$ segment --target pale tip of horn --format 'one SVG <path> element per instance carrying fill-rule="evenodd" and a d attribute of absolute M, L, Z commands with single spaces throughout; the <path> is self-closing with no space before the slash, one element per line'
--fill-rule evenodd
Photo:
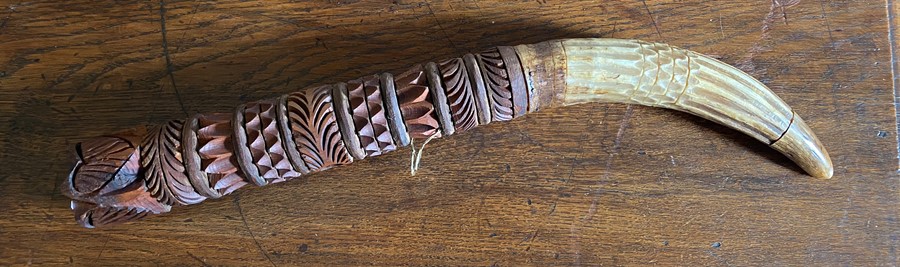
<path fill-rule="evenodd" d="M 804 121 L 795 112 L 793 120 L 788 129 L 781 138 L 774 142 L 771 146 L 785 155 L 797 164 L 808 173 L 812 176 L 825 179 L 830 179 L 833 174 L 833 167 L 832 162 L 825 148 Z"/>

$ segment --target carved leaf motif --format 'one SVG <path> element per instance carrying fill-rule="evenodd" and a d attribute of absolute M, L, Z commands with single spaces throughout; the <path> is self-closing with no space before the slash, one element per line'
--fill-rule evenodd
<path fill-rule="evenodd" d="M 270 102 L 257 102 L 246 107 L 244 117 L 246 121 L 245 126 L 248 139 L 248 144 L 254 164 L 256 164 L 260 175 L 270 183 L 282 182 L 288 179 L 299 177 L 301 174 L 294 170 L 283 148 L 279 131 L 275 117 L 275 105 Z"/>
<path fill-rule="evenodd" d="M 514 112 L 512 98 L 512 90 L 505 64 L 504 63 L 499 52 L 495 49 L 481 53 L 477 57 L 479 64 L 482 68 L 485 84 L 488 89 L 492 112 L 492 121 L 507 121 L 513 118 Z"/>
<path fill-rule="evenodd" d="M 469 80 L 462 58 L 455 58 L 443 62 L 439 64 L 443 82 L 452 119 L 456 131 L 464 131 L 473 128 L 478 125 L 472 85 Z"/>
<path fill-rule="evenodd" d="M 201 158 L 201 170 L 206 172 L 210 184 L 223 195 L 228 194 L 247 184 L 246 180 L 242 176 L 241 172 L 238 172 L 236 159 L 233 155 L 233 148 L 231 119 L 232 115 L 225 113 L 213 113 L 215 114 L 202 115 L 198 116 L 198 153 Z"/>
<path fill-rule="evenodd" d="M 352 163 L 352 159 L 345 147 L 336 121 L 331 101 L 331 91 L 328 85 L 294 93 L 289 95 L 287 101 L 288 115 L 295 143 L 304 160 L 311 171 L 325 170 L 335 165 Z"/>
<path fill-rule="evenodd" d="M 439 125 L 434 109 L 429 91 L 428 83 L 422 65 L 417 65 L 408 71 L 395 77 L 398 104 L 406 125 L 410 137 L 420 139 L 425 139 L 433 135 L 440 138 Z"/>
<path fill-rule="evenodd" d="M 181 153 L 180 140 L 183 122 L 178 120 L 174 120 L 162 125 L 157 126 L 150 130 L 143 141 L 143 148 L 141 152 L 141 166 L 144 172 L 144 178 L 151 195 L 161 202 L 169 205 L 180 204 L 186 205 L 198 203 L 206 199 L 195 191 L 185 173 L 185 169 L 181 159 Z"/>

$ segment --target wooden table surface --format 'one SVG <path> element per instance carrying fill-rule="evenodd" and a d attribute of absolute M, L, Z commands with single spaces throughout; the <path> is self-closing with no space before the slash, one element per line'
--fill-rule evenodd
<path fill-rule="evenodd" d="M 0 5 L 0 265 L 52 264 L 57 265 L 462 265 L 814 265 L 897 265 L 900 241 L 897 125 L 891 59 L 891 32 L 900 3 L 855 0 L 653 1 L 320 1 L 82 1 L 6 1 Z M 240 103 L 378 72 L 401 70 L 413 64 L 487 48 L 568 37 L 612 37 L 664 42 L 708 54 L 747 71 L 768 85 L 802 116 L 827 147 L 836 167 L 833 180 L 815 180 L 768 146 L 704 119 L 668 110 L 617 104 L 591 104 L 547 110 L 507 123 L 497 123 L 430 143 L 417 176 L 409 176 L 409 148 L 289 182 L 245 191 L 139 222 L 105 229 L 83 229 L 76 224 L 59 186 L 74 160 L 73 145 L 86 138 L 198 112 L 227 111 Z"/>

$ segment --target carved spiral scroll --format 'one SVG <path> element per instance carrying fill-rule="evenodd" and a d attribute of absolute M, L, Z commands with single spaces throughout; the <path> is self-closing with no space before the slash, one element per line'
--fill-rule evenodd
<path fill-rule="evenodd" d="M 317 171 L 327 169 L 333 166 L 352 163 L 352 158 L 345 147 L 335 119 L 331 96 L 331 86 L 323 86 L 289 94 L 286 101 L 289 123 L 296 146 L 310 171 Z"/>
<path fill-rule="evenodd" d="M 376 156 L 396 149 L 389 128 L 385 114 L 385 110 L 383 106 L 380 87 L 380 81 L 378 76 L 374 75 L 346 82 L 349 93 L 350 106 L 353 111 L 353 119 L 356 131 L 359 136 L 361 145 L 368 156 Z"/>
<path fill-rule="evenodd" d="M 444 87 L 446 92 L 447 100 L 455 130 L 459 132 L 465 131 L 473 128 L 479 124 L 477 116 L 473 85 L 468 76 L 466 67 L 462 58 L 454 58 L 440 63 L 439 66 Z"/>
<path fill-rule="evenodd" d="M 435 137 L 441 137 L 441 133 L 437 130 L 441 127 L 438 120 L 429 90 L 428 82 L 422 65 L 416 65 L 416 66 L 394 78 L 396 89 L 398 105 L 410 137 L 412 138 L 425 139 L 435 135 Z"/>
<path fill-rule="evenodd" d="M 150 129 L 142 143 L 141 158 L 141 166 L 143 170 L 145 182 L 152 196 L 157 198 L 160 202 L 169 205 L 179 204 L 186 205 L 198 203 L 206 199 L 195 190 L 187 176 L 185 167 L 182 161 L 181 140 L 183 122 L 179 120 L 173 120 Z"/>

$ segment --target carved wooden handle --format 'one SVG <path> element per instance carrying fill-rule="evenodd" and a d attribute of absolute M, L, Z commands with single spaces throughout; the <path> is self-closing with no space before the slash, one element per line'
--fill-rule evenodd
<path fill-rule="evenodd" d="M 173 120 L 160 125 L 138 128 L 85 141 L 76 145 L 78 161 L 63 185 L 63 193 L 72 198 L 72 208 L 79 223 L 90 228 L 118 223 L 168 211 L 174 206 L 197 204 L 209 198 L 219 198 L 250 183 L 259 186 L 291 180 L 305 174 L 383 154 L 408 145 L 412 139 L 447 136 L 492 122 L 510 120 L 545 107 L 597 101 L 631 103 L 682 110 L 729 126 L 770 144 L 787 155 L 816 177 L 830 177 L 832 168 L 827 153 L 812 133 L 793 111 L 768 89 L 748 75 L 720 62 L 692 52 L 663 45 L 630 40 L 600 39 L 572 39 L 509 47 L 502 46 L 476 54 L 418 65 L 399 75 L 384 73 L 336 84 L 313 87 L 276 98 L 241 105 L 231 113 L 198 114 L 183 120 Z"/>

